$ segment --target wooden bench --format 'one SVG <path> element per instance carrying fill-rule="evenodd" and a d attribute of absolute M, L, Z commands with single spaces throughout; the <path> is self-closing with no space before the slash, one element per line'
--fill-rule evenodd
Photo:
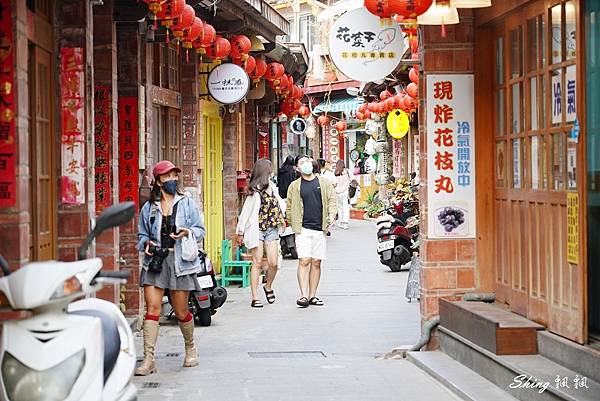
<path fill-rule="evenodd" d="M 476 344 L 498 355 L 524 355 L 537 354 L 537 331 L 545 327 L 496 305 L 482 302 L 460 301 L 451 302 L 440 298 L 439 304 L 440 316 L 440 325 L 454 332 Z"/>

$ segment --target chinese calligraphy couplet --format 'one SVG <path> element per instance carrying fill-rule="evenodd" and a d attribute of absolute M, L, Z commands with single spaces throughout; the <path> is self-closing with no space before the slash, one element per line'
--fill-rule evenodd
<path fill-rule="evenodd" d="M 119 201 L 122 202 L 130 201 L 139 204 L 139 195 L 138 190 L 139 186 L 138 169 L 139 148 L 138 125 L 138 97 L 120 97 L 118 102 L 119 122 Z"/>
<path fill-rule="evenodd" d="M 575 264 L 579 264 L 579 197 L 577 192 L 568 192 L 567 195 L 567 259 L 569 263 Z"/>
<path fill-rule="evenodd" d="M 472 75 L 429 75 L 427 82 L 427 117 L 428 199 L 430 214 L 428 221 L 428 238 L 474 238 L 476 233 L 475 206 L 475 159 L 474 92 Z"/>
<path fill-rule="evenodd" d="M 258 157 L 259 159 L 264 158 L 269 158 L 269 148 L 270 144 L 268 131 L 266 129 L 263 131 L 259 131 L 258 140 L 258 149 L 259 153 Z"/>
<path fill-rule="evenodd" d="M 111 172 L 110 168 L 111 162 L 111 144 L 109 106 L 110 108 L 110 87 L 97 85 L 94 93 L 94 110 L 95 130 L 94 134 L 95 142 L 95 181 L 96 211 L 99 212 L 111 205 Z"/>
<path fill-rule="evenodd" d="M 13 30 L 11 12 L 12 8 L 9 1 L 5 1 L 0 9 L 0 43 L 3 50 L 0 54 L 0 168 L 0 207 L 10 207 L 15 205 L 16 201 L 16 154 L 14 104 L 14 74 L 13 63 L 14 59 L 13 44 Z"/>
<path fill-rule="evenodd" d="M 61 170 L 61 196 L 62 202 L 70 204 L 83 204 L 85 200 L 85 170 L 84 148 L 85 144 L 84 125 L 84 65 L 82 48 L 60 48 L 61 63 L 60 67 L 61 89 L 61 114 L 62 118 L 61 135 L 61 159 L 62 163 Z"/>

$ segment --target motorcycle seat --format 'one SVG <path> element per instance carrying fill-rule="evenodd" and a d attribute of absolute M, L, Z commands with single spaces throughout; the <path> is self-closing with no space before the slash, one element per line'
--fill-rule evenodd
<path fill-rule="evenodd" d="M 121 340 L 117 325 L 113 318 L 109 315 L 99 310 L 90 309 L 88 310 L 71 311 L 70 314 L 94 317 L 100 318 L 101 323 L 104 347 L 104 384 L 116 364 L 121 346 Z"/>

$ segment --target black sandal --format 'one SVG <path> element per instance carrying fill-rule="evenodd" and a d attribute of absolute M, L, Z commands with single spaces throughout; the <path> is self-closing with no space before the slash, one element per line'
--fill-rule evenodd
<path fill-rule="evenodd" d="M 276 298 L 273 290 L 271 290 L 269 291 L 265 289 L 267 288 L 263 286 L 263 289 L 265 293 L 267 300 L 268 303 L 271 304 L 275 302 L 275 298 Z"/>
<path fill-rule="evenodd" d="M 308 301 L 310 305 L 319 306 L 323 306 L 324 304 L 324 302 L 318 298 L 317 297 L 313 297 Z"/>
<path fill-rule="evenodd" d="M 251 307 L 256 308 L 263 308 L 263 305 L 260 300 L 252 300 L 251 305 Z"/>
<path fill-rule="evenodd" d="M 305 308 L 309 306 L 309 301 L 307 297 L 302 297 L 296 301 L 297 305 L 302 308 Z"/>

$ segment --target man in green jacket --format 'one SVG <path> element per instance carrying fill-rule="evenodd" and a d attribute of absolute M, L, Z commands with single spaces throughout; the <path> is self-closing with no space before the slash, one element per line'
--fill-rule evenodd
<path fill-rule="evenodd" d="M 307 156 L 299 156 L 297 160 L 297 166 L 302 176 L 290 184 L 287 195 L 287 205 L 286 216 L 296 236 L 296 246 L 299 260 L 297 276 L 300 288 L 301 296 L 297 301 L 297 305 L 303 308 L 313 305 L 323 305 L 322 301 L 316 297 L 317 288 L 320 280 L 321 272 L 321 261 L 326 259 L 326 240 L 325 235 L 330 225 L 334 222 L 337 211 L 337 202 L 334 188 L 328 180 L 313 173 L 313 161 Z"/>

